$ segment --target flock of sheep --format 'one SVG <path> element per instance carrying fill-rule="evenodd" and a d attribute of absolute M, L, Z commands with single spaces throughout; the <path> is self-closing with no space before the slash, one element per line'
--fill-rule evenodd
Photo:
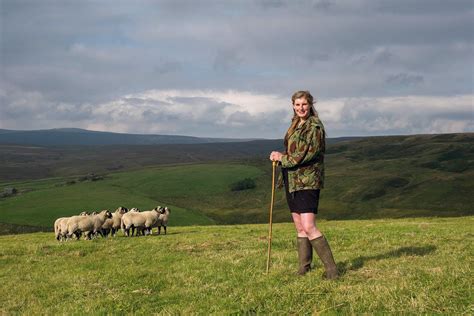
<path fill-rule="evenodd" d="M 55 237 L 58 241 L 63 241 L 74 238 L 79 240 L 83 233 L 86 240 L 99 235 L 106 238 L 110 233 L 113 237 L 120 228 L 125 236 L 141 235 L 150 235 L 154 227 L 158 228 L 159 235 L 163 226 L 165 235 L 170 211 L 169 207 L 164 207 L 158 206 L 152 210 L 148 211 L 141 211 L 136 208 L 128 209 L 121 206 L 113 213 L 107 210 L 90 214 L 87 212 L 83 212 L 75 216 L 58 218 L 54 223 Z"/>

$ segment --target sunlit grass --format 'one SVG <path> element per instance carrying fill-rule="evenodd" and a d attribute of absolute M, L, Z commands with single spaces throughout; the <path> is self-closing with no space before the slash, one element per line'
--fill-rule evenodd
<path fill-rule="evenodd" d="M 239 314 L 268 313 L 289 314 L 334 313 L 473 314 L 473 231 L 474 217 L 455 218 L 421 218 L 405 220 L 322 221 L 319 225 L 331 244 L 342 277 L 336 281 L 321 280 L 322 265 L 315 259 L 313 271 L 304 277 L 296 277 L 297 263 L 293 224 L 275 224 L 273 229 L 272 262 L 269 275 L 265 275 L 268 225 L 204 226 L 170 227 L 168 235 L 131 238 L 100 239 L 59 243 L 55 241 L 52 233 L 38 233 L 0 237 L 0 310 L 1 314 L 130 313 L 200 313 Z"/>

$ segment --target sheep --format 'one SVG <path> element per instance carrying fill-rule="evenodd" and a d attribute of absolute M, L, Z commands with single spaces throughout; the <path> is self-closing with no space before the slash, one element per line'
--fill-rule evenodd
<path fill-rule="evenodd" d="M 55 220 L 54 226 L 55 236 L 56 240 L 60 241 L 64 241 L 67 240 L 67 224 L 70 217 L 62 217 Z M 87 216 L 90 214 L 86 211 L 84 211 L 79 214 L 81 216 Z"/>
<path fill-rule="evenodd" d="M 82 232 L 85 234 L 85 239 L 91 239 L 91 235 L 98 232 L 101 234 L 100 230 L 103 224 L 107 218 L 111 218 L 112 214 L 108 210 L 104 210 L 99 213 L 95 215 L 83 216 L 74 216 L 69 219 L 67 226 L 67 233 L 70 238 L 74 235 L 78 238 Z"/>
<path fill-rule="evenodd" d="M 160 214 L 158 220 L 150 229 L 151 234 L 154 227 L 157 227 L 158 229 L 158 235 L 162 234 L 161 233 L 161 227 L 164 227 L 165 235 L 168 222 L 170 210 L 168 207 L 164 207 L 158 206 L 159 212 Z"/>
<path fill-rule="evenodd" d="M 134 228 L 140 230 L 146 234 L 150 234 L 150 228 L 155 225 L 158 220 L 160 213 L 159 207 L 158 207 L 150 211 L 136 212 L 128 212 L 122 216 L 121 227 L 123 232 L 125 236 L 130 236 L 129 231 L 132 227 L 132 236 Z"/>
<path fill-rule="evenodd" d="M 57 219 L 56 219 L 54 223 L 55 239 L 59 241 L 61 241 L 66 240 L 67 224 L 69 217 L 62 217 Z"/>
<path fill-rule="evenodd" d="M 112 218 L 110 218 L 106 219 L 106 220 L 102 226 L 102 232 L 104 236 L 107 236 L 111 231 L 111 234 L 114 238 L 116 231 L 120 229 L 121 221 L 122 216 L 129 211 L 128 210 L 128 209 L 124 207 L 120 206 L 113 214 L 112 212 Z"/>
<path fill-rule="evenodd" d="M 139 209 L 135 207 L 134 207 L 130 209 L 129 212 L 136 213 L 142 212 L 139 210 L 141 209 Z M 132 231 L 131 235 L 132 237 L 135 233 L 135 227 L 132 227 Z M 137 228 L 136 235 L 138 236 L 140 232 L 139 231 Z"/>
<path fill-rule="evenodd" d="M 161 227 L 164 227 L 164 233 L 166 236 L 167 232 L 167 228 L 170 211 L 170 208 L 167 207 L 166 206 L 161 214 L 160 213 L 159 220 L 156 222 L 160 225 L 156 226 L 158 227 L 158 235 L 160 235 L 161 231 Z"/>

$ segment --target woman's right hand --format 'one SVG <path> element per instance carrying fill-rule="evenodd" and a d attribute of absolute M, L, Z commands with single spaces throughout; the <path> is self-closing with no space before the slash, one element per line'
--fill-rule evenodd
<path fill-rule="evenodd" d="M 269 159 L 272 161 L 281 161 L 281 159 L 283 155 L 282 153 L 277 151 L 272 151 L 274 152 L 271 152 Z"/>

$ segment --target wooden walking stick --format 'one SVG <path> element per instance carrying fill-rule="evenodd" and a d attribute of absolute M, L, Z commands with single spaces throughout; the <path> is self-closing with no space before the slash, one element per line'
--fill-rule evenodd
<path fill-rule="evenodd" d="M 272 217 L 274 201 L 275 189 L 275 174 L 277 162 L 273 160 L 272 165 L 272 188 L 271 199 L 269 215 L 269 231 L 268 244 L 267 263 L 266 268 L 266 272 L 268 275 L 270 264 L 271 252 L 272 232 Z"/>

